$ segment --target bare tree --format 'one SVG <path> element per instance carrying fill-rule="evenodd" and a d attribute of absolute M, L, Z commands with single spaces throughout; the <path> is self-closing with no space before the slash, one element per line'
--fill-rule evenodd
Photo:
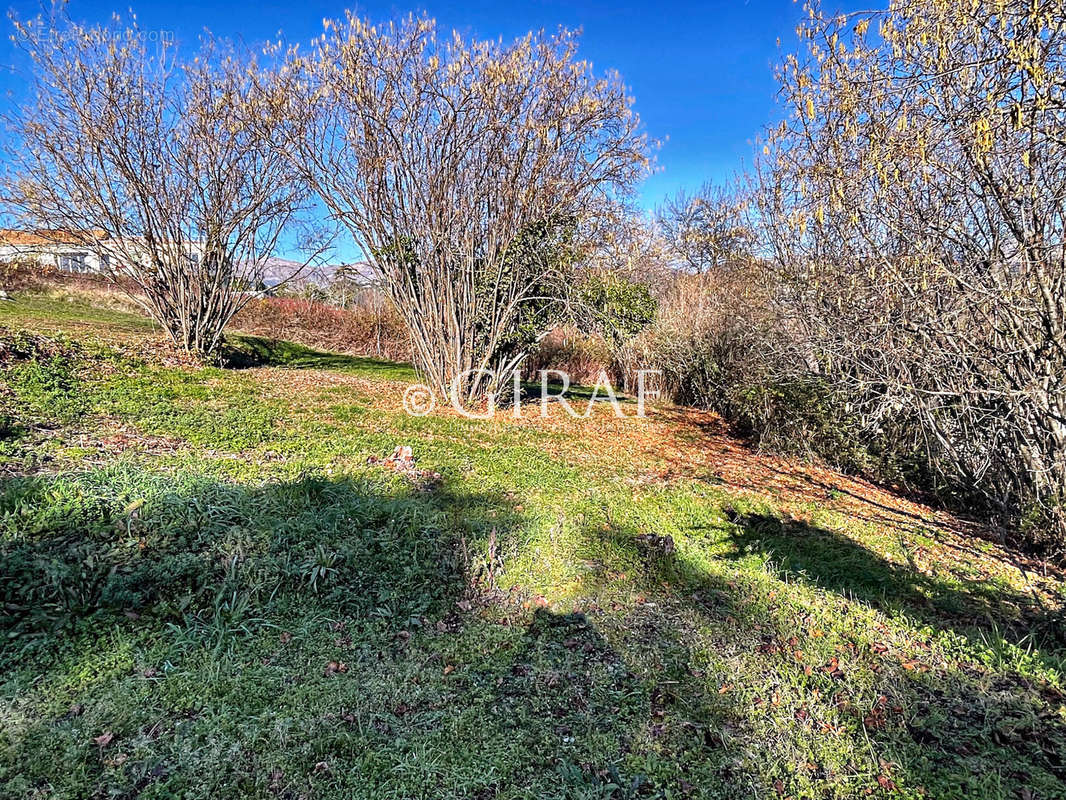
<path fill-rule="evenodd" d="M 483 369 L 508 374 L 552 323 L 572 266 L 583 257 L 592 220 L 614 199 L 626 193 L 648 164 L 648 145 L 618 75 L 596 78 L 589 64 L 576 58 L 576 35 L 564 30 L 553 36 L 530 34 L 510 44 L 467 40 L 458 34 L 439 38 L 433 21 L 414 17 L 378 28 L 350 14 L 343 22 L 329 22 L 310 55 L 291 54 L 277 106 L 293 123 L 292 153 L 331 212 L 354 235 L 410 329 L 417 365 L 442 393 L 459 381 L 464 395 L 473 399 L 492 386 Z"/>
<path fill-rule="evenodd" d="M 744 202 L 735 189 L 705 182 L 694 195 L 682 190 L 664 202 L 656 214 L 659 227 L 678 268 L 698 274 L 720 269 L 749 261 L 754 243 L 754 234 L 744 221 Z"/>
<path fill-rule="evenodd" d="M 39 18 L 15 22 L 15 41 L 31 56 L 33 101 L 14 112 L 14 138 L 8 154 L 11 175 L 6 200 L 24 225 L 67 232 L 83 238 L 122 286 L 132 286 L 134 295 L 177 345 L 191 352 L 210 354 L 218 350 L 225 325 L 250 297 L 283 231 L 294 222 L 307 192 L 290 160 L 272 144 L 253 101 L 254 65 L 224 44 L 205 37 L 195 58 L 179 61 L 173 44 L 113 18 L 111 25 L 89 27 Z"/>
<path fill-rule="evenodd" d="M 952 3 L 935 0 L 895 0 L 886 13 L 825 17 L 814 8 L 802 32 L 808 49 L 785 63 L 781 80 L 793 114 L 767 141 L 760 206 L 797 329 L 806 331 L 810 360 L 846 386 L 873 432 L 904 415 L 917 421 L 913 442 L 948 491 L 980 494 L 1012 520 L 1029 523 L 1034 540 L 1066 542 L 1066 137 L 1066 7 L 1060 0 Z"/>

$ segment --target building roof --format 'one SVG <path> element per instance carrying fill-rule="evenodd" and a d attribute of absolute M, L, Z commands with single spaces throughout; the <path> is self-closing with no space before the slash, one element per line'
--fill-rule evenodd
<path fill-rule="evenodd" d="M 96 229 L 89 231 L 40 230 L 30 231 L 7 229 L 0 229 L 0 245 L 31 247 L 36 246 L 73 245 L 87 245 L 95 241 L 109 238 L 106 231 Z"/>

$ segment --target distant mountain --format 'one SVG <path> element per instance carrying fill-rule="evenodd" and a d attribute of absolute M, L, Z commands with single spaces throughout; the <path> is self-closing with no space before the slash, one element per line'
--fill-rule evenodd
<path fill-rule="evenodd" d="M 324 286 L 332 282 L 338 271 L 344 270 L 350 277 L 361 283 L 371 283 L 374 279 L 373 273 L 368 263 L 364 261 L 347 264 L 316 264 L 305 265 L 300 261 L 273 257 L 268 259 L 263 269 L 263 281 L 269 288 L 291 279 L 291 283 L 297 285 L 307 285 Z"/>

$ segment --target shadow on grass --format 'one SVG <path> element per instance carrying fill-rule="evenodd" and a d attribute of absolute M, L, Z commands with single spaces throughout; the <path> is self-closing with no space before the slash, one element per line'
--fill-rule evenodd
<path fill-rule="evenodd" d="M 584 533 L 592 546 L 613 554 L 584 588 L 595 598 L 622 572 L 641 592 L 623 619 L 612 621 L 609 613 L 596 620 L 618 657 L 650 684 L 653 720 L 649 733 L 657 744 L 690 763 L 710 766 L 703 780 L 732 780 L 752 787 L 752 759 L 769 768 L 761 773 L 765 795 L 824 796 L 1059 797 L 1066 788 L 1066 723 L 1060 714 L 1066 695 L 1056 685 L 1012 673 L 1009 669 L 986 669 L 962 658 L 959 663 L 936 664 L 927 649 L 916 652 L 933 667 L 912 662 L 906 650 L 883 649 L 876 638 L 888 633 L 866 626 L 831 646 L 817 622 L 775 604 L 776 590 L 767 594 L 743 578 L 727 582 L 678 554 L 672 541 L 622 525 Z M 741 552 L 771 548 L 771 536 L 800 535 L 813 568 L 786 574 L 876 608 L 898 593 L 896 602 L 914 617 L 929 605 L 921 592 L 929 590 L 946 608 L 936 612 L 935 624 L 950 629 L 958 609 L 978 628 L 962 627 L 963 635 L 981 643 L 980 630 L 993 637 L 1009 608 L 998 606 L 988 591 L 952 590 L 838 541 L 815 541 L 828 531 L 798 530 L 782 533 L 767 518 L 737 517 L 735 542 Z M 1049 640 L 1048 672 L 1061 671 L 1062 647 Z M 772 540 L 778 559 L 787 547 L 779 537 Z"/>
<path fill-rule="evenodd" d="M 242 334 L 228 337 L 221 357 L 225 367 L 243 369 L 268 366 L 292 368 L 355 372 L 361 375 L 389 380 L 414 380 L 415 374 L 410 365 L 368 357 L 341 354 L 318 350 L 292 342 Z"/>
<path fill-rule="evenodd" d="M 304 596 L 325 607 L 335 606 L 351 614 L 386 614 L 402 619 L 451 607 L 463 591 L 463 569 L 446 513 L 459 506 L 470 514 L 470 525 L 500 506 L 492 497 L 456 497 L 444 491 L 425 495 L 401 489 L 392 494 L 372 490 L 372 483 L 315 476 L 251 487 L 195 477 L 172 478 L 119 467 L 74 476 L 5 478 L 0 483 L 0 628 L 11 638 L 25 634 L 74 630 L 85 620 L 151 615 L 159 619 L 181 620 L 263 608 L 288 595 Z"/>
<path fill-rule="evenodd" d="M 1051 650 L 1066 647 L 1066 624 L 1061 611 L 1049 611 L 1035 598 L 989 581 L 958 578 L 958 583 L 944 581 L 922 572 L 912 559 L 907 565 L 893 563 L 851 539 L 830 531 L 787 518 L 761 514 L 727 512 L 734 526 L 730 535 L 734 559 L 759 553 L 780 577 L 829 590 L 889 613 L 903 613 L 972 636 L 982 630 L 992 631 L 1016 644 L 1024 639 Z"/>
<path fill-rule="evenodd" d="M 375 481 L 313 475 L 259 485 L 230 484 L 205 477 L 150 473 L 119 463 L 98 472 L 2 480 L 0 493 L 0 700 L 19 714 L 6 717 L 0 779 L 14 795 L 29 795 L 42 788 L 69 796 L 394 796 L 663 797 L 686 768 L 654 750 L 656 700 L 585 617 L 539 611 L 531 616 L 471 592 L 493 530 L 503 539 L 519 521 L 509 501 L 491 495 L 385 488 Z"/>
<path fill-rule="evenodd" d="M 445 796 L 473 798 L 504 796 L 619 798 L 774 795 L 777 775 L 786 794 L 859 796 L 847 775 L 863 772 L 873 783 L 879 762 L 847 763 L 872 752 L 896 763 L 891 781 L 928 786 L 933 796 L 986 796 L 958 776 L 1010 771 L 1010 783 L 1045 789 L 1062 774 L 1063 721 L 1036 699 L 1042 689 L 1018 680 L 992 686 L 978 674 L 910 674 L 887 657 L 855 651 L 840 678 L 793 658 L 797 620 L 775 614 L 755 599 L 753 584 L 721 580 L 679 554 L 670 542 L 620 525 L 585 533 L 604 560 L 588 579 L 589 613 L 527 612 L 471 594 L 471 581 L 493 530 L 503 539 L 521 522 L 505 497 L 447 491 L 419 494 L 399 485 L 314 475 L 249 487 L 196 476 L 153 474 L 120 464 L 98 472 L 0 482 L 0 669 L 5 725 L 0 782 L 22 797 L 40 789 L 69 796 Z M 612 611 L 610 598 L 621 571 L 641 599 Z M 828 715 L 838 733 L 819 732 L 820 715 Z M 876 601 L 882 579 L 861 590 Z M 115 737 L 105 745 L 92 742 L 105 731 Z"/>

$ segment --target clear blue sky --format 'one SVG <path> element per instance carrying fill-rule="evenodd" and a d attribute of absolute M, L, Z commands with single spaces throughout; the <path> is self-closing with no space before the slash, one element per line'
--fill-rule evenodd
<path fill-rule="evenodd" d="M 553 29 L 560 25 L 583 29 L 582 53 L 598 70 L 617 69 L 631 90 L 649 135 L 665 141 L 657 157 L 660 169 L 641 189 L 642 204 L 649 208 L 680 187 L 695 187 L 705 180 L 721 180 L 750 164 L 754 138 L 778 115 L 772 68 L 784 52 L 796 47 L 795 27 L 802 15 L 802 5 L 791 0 L 714 0 L 707 2 L 668 0 L 465 0 L 400 3 L 383 0 L 350 5 L 359 13 L 377 21 L 423 9 L 445 28 L 456 28 L 482 38 L 513 38 L 533 29 Z M 69 0 L 70 17 L 84 22 L 106 21 L 114 11 L 124 12 L 131 4 L 143 29 L 173 32 L 178 40 L 193 41 L 203 28 L 253 44 L 281 33 L 287 41 L 308 40 L 320 31 L 323 17 L 340 17 L 348 3 L 316 0 L 236 0 L 217 2 L 139 2 L 127 0 Z M 16 68 L 0 71 L 0 88 L 17 96 L 23 85 L 18 57 L 6 35 L 0 43 L 0 63 Z M 42 5 L 21 0 L 8 7 L 24 18 L 37 14 Z"/>

